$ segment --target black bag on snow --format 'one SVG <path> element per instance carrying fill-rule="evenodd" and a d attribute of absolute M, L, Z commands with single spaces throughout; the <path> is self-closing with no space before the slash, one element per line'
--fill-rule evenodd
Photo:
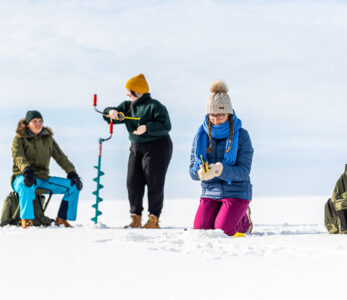
<path fill-rule="evenodd" d="M 340 177 L 336 183 L 332 196 L 325 205 L 325 226 L 330 234 L 335 234 L 340 233 L 347 234 L 347 164 L 345 167 L 345 171 Z"/>
<path fill-rule="evenodd" d="M 18 195 L 16 192 L 12 191 L 5 199 L 2 210 L 0 226 L 13 225 L 20 226 L 21 222 L 19 215 L 19 206 Z M 34 210 L 35 218 L 33 221 L 33 226 L 48 226 L 52 224 L 55 220 L 48 217 L 44 214 L 52 195 L 50 192 L 48 199 L 45 204 L 45 197 L 43 194 L 51 191 L 46 190 L 36 190 L 36 197 L 33 203 L 34 205 Z"/>

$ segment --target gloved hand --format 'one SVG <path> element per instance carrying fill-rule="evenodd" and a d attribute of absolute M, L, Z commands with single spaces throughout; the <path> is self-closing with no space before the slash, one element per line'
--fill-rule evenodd
<path fill-rule="evenodd" d="M 205 181 L 210 180 L 221 175 L 223 168 L 223 167 L 222 163 L 218 162 L 215 164 L 211 164 L 210 163 L 209 168 L 206 173 L 202 165 L 200 168 L 197 172 L 197 174 L 200 180 Z"/>
<path fill-rule="evenodd" d="M 34 174 L 34 168 L 32 166 L 28 166 L 23 170 L 24 182 L 25 186 L 30 187 L 35 183 L 36 183 L 36 178 Z"/>
<path fill-rule="evenodd" d="M 215 174 L 215 178 L 216 177 L 220 176 L 223 170 L 223 164 L 220 162 L 215 163 L 217 164 L 212 164 L 208 166 L 212 169 L 210 171 Z"/>
<path fill-rule="evenodd" d="M 78 187 L 77 188 L 79 191 L 82 190 L 83 186 L 83 184 L 80 179 L 80 178 L 76 172 L 75 171 L 71 171 L 67 176 L 67 178 L 71 180 L 71 185 L 75 185 L 74 184 Z"/>

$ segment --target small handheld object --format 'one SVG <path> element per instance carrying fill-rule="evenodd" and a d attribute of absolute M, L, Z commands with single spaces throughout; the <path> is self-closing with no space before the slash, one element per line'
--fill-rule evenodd
<path fill-rule="evenodd" d="M 205 163 L 203 159 L 202 155 L 200 155 L 203 166 L 203 168 L 205 173 L 208 172 L 208 162 Z"/>

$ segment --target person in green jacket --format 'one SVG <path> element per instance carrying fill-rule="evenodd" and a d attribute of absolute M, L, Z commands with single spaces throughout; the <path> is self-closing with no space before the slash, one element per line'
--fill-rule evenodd
<path fill-rule="evenodd" d="M 131 101 L 125 101 L 116 107 L 108 107 L 104 109 L 104 118 L 109 124 L 111 121 L 115 124 L 125 124 L 129 134 L 129 138 L 131 142 L 130 153 L 128 163 L 127 186 L 131 217 L 132 222 L 124 228 L 160 228 L 159 223 L 159 219 L 163 206 L 165 178 L 172 155 L 173 146 L 169 133 L 171 129 L 171 124 L 168 112 L 165 106 L 157 100 L 151 98 L 148 84 L 143 74 L 140 74 L 127 81 L 125 86 L 127 90 L 127 95 Z M 141 217 L 143 209 L 143 198 L 146 184 L 148 193 L 148 204 L 149 218 L 146 224 L 142 227 Z"/>
<path fill-rule="evenodd" d="M 62 151 L 54 139 L 52 130 L 43 126 L 43 119 L 41 113 L 37 111 L 28 111 L 25 118 L 19 121 L 15 137 L 12 145 L 13 167 L 13 174 L 11 180 L 12 187 L 19 196 L 19 204 L 21 223 L 22 227 L 25 228 L 33 225 L 33 219 L 35 219 L 33 204 L 35 197 L 35 192 L 37 188 L 51 190 L 53 194 L 64 194 L 56 220 L 56 226 L 64 225 L 66 228 L 71 226 L 67 220 L 76 220 L 79 192 L 83 186 L 81 181 L 73 165 Z M 49 173 L 49 164 L 52 157 L 67 174 L 67 178 L 51 177 Z"/>

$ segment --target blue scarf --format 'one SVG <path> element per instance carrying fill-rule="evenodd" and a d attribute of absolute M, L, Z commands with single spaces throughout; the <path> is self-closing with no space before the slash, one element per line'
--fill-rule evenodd
<path fill-rule="evenodd" d="M 208 126 L 209 120 L 207 115 L 206 115 L 203 123 L 198 130 L 195 141 L 195 160 L 193 168 L 193 172 L 197 172 L 202 164 L 201 155 L 202 155 L 204 162 L 207 162 L 207 152 L 206 150 L 209 144 L 208 133 L 209 133 Z M 242 123 L 240 119 L 239 120 L 233 110 L 233 136 L 231 149 L 227 152 L 225 152 L 224 157 L 222 164 L 225 164 L 231 166 L 235 164 L 237 157 L 239 138 L 239 130 L 242 126 Z M 219 139 L 227 139 L 225 151 L 229 148 L 230 144 L 230 123 L 228 121 L 224 123 L 219 125 L 215 125 L 211 124 L 211 134 L 212 138 Z M 232 183 L 229 180 L 228 183 Z"/>

